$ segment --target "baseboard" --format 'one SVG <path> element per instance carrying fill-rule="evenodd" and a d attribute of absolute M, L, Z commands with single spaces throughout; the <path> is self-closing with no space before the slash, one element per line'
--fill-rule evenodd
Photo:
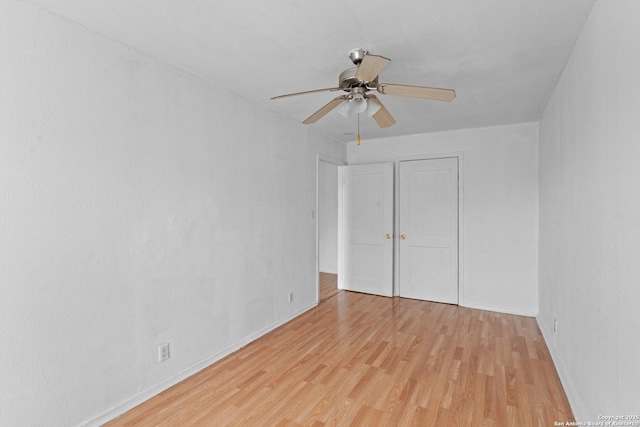
<path fill-rule="evenodd" d="M 184 380 L 266 334 L 279 327 L 309 310 L 317 306 L 317 301 L 306 306 L 286 317 L 279 320 L 241 339 L 230 346 L 217 353 L 198 362 L 155 385 L 135 395 L 80 424 L 80 426 L 97 427 L 112 420 Z"/>
<path fill-rule="evenodd" d="M 516 315 L 530 317 L 537 317 L 538 312 L 533 312 L 521 310 L 516 310 L 508 308 L 491 306 L 487 305 L 465 304 L 467 303 L 459 305 L 468 308 L 476 309 L 495 312 Z"/>
<path fill-rule="evenodd" d="M 553 335 L 550 336 L 548 331 L 553 331 L 552 327 L 548 326 L 542 321 L 540 317 L 537 317 L 537 322 L 548 349 L 562 385 L 575 419 L 577 421 L 586 420 L 586 411 L 581 411 L 577 399 L 577 394 L 572 384 L 572 382 L 566 374 L 567 371 L 562 361 L 555 350 Z"/>

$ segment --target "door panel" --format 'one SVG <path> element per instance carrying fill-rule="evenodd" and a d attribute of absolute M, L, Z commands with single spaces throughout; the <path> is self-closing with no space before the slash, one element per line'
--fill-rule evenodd
<path fill-rule="evenodd" d="M 380 164 L 343 166 L 344 186 L 344 272 L 343 289 L 385 296 L 392 296 L 392 286 L 393 240 L 385 235 L 393 233 L 393 163 L 384 163 Z"/>
<path fill-rule="evenodd" d="M 350 176 L 349 189 L 351 212 L 349 219 L 349 224 L 353 233 L 369 233 L 374 234 L 384 227 L 384 217 L 385 213 L 380 202 L 384 197 L 384 175 L 367 173 L 360 175 L 355 174 Z"/>
<path fill-rule="evenodd" d="M 451 193 L 449 187 L 450 175 L 448 170 L 439 170 L 437 171 L 427 171 L 413 172 L 409 174 L 410 180 L 409 184 L 410 204 L 410 210 L 409 214 L 410 222 L 410 226 L 409 233 L 421 235 L 442 235 L 447 236 L 451 233 L 450 206 Z"/>
<path fill-rule="evenodd" d="M 458 181 L 457 158 L 436 159 L 400 162 L 399 168 L 400 208 L 400 236 L 406 237 L 400 240 L 400 279 L 399 292 L 402 297 L 457 304 L 458 300 Z"/>

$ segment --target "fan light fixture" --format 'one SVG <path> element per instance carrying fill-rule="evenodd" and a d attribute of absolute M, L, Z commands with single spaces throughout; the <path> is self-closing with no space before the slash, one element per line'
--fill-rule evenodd
<path fill-rule="evenodd" d="M 343 91 L 347 93 L 336 97 L 302 122 L 307 125 L 315 123 L 334 109 L 338 109 L 343 116 L 347 117 L 356 112 L 359 118 L 361 113 L 365 112 L 372 117 L 380 128 L 386 128 L 396 124 L 395 120 L 376 95 L 366 93 L 375 89 L 381 95 L 391 95 L 441 101 L 452 101 L 456 96 L 455 90 L 449 89 L 379 82 L 379 75 L 391 61 L 386 57 L 369 54 L 367 50 L 361 48 L 350 51 L 349 57 L 355 66 L 344 71 L 338 76 L 338 86 L 321 89 L 316 89 L 276 96 L 271 100 L 294 96 L 322 92 Z"/>
<path fill-rule="evenodd" d="M 351 96 L 342 103 L 338 108 L 339 113 L 345 117 L 349 117 L 354 113 L 358 114 L 365 113 L 370 117 L 374 115 L 380 108 L 380 105 L 366 98 L 361 87 L 357 87 L 353 88 Z"/>

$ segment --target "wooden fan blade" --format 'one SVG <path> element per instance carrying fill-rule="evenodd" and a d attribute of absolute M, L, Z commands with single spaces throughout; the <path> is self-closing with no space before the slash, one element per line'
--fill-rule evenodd
<path fill-rule="evenodd" d="M 319 89 L 288 94 L 277 96 L 270 98 L 272 100 L 283 98 L 287 97 L 300 95 L 313 93 L 329 91 L 334 91 L 343 90 L 339 87 L 332 87 L 334 88 L 329 88 Z"/>
<path fill-rule="evenodd" d="M 377 86 L 378 92 L 385 94 L 418 98 L 442 101 L 452 101 L 456 96 L 455 90 L 447 89 L 427 87 L 382 83 Z"/>
<path fill-rule="evenodd" d="M 366 98 L 374 102 L 380 106 L 380 109 L 372 116 L 379 126 L 379 127 L 384 128 L 389 127 L 395 124 L 396 122 L 395 120 L 388 111 L 379 99 L 374 95 L 370 95 Z"/>
<path fill-rule="evenodd" d="M 342 95 L 334 99 L 320 109 L 308 118 L 302 122 L 305 124 L 312 124 L 316 122 L 327 114 L 347 99 L 347 95 Z"/>
<path fill-rule="evenodd" d="M 369 82 L 373 81 L 388 64 L 390 61 L 389 59 L 378 55 L 370 55 L 366 54 L 359 65 L 355 75 L 355 79 L 364 82 Z"/>

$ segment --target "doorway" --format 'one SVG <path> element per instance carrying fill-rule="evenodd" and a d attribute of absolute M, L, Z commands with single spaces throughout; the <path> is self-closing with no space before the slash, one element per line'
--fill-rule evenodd
<path fill-rule="evenodd" d="M 340 204 L 340 167 L 344 163 L 338 160 L 319 155 L 317 165 L 317 219 L 316 223 L 317 239 L 317 303 L 321 302 L 339 293 L 338 284 L 338 271 L 340 228 L 339 214 Z"/>

